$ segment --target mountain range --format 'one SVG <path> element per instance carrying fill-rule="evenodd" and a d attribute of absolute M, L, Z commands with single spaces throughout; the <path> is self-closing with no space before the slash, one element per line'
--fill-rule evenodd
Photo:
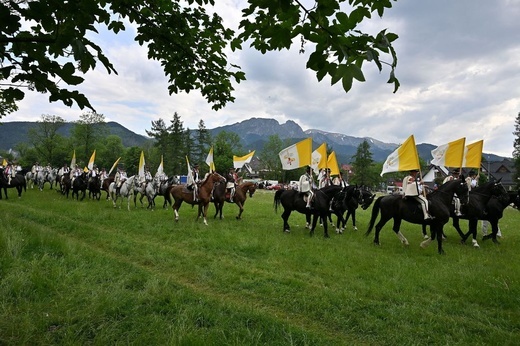
<path fill-rule="evenodd" d="M 253 118 L 233 124 L 209 129 L 212 137 L 223 131 L 236 133 L 240 138 L 244 149 L 261 151 L 271 135 L 277 135 L 283 140 L 292 144 L 305 138 L 312 137 L 314 144 L 314 148 L 325 142 L 336 152 L 338 163 L 350 163 L 359 145 L 366 140 L 369 144 L 373 160 L 377 162 L 383 162 L 400 144 L 392 143 L 386 143 L 370 137 L 355 137 L 344 134 L 327 132 L 314 129 L 304 130 L 295 122 L 290 120 L 283 124 L 274 119 Z M 0 124 L 0 149 L 7 150 L 14 148 L 19 142 L 28 142 L 28 131 L 32 128 L 37 128 L 38 122 L 5 122 Z M 120 136 L 125 147 L 140 146 L 153 139 L 135 133 L 116 122 L 108 122 L 107 125 L 109 134 Z M 417 145 L 418 155 L 426 161 L 431 160 L 431 150 L 435 149 L 438 145 L 423 143 Z M 75 123 L 66 123 L 57 131 L 61 136 L 68 137 Z M 492 154 L 484 153 L 484 158 L 489 161 L 501 161 L 503 157 Z"/>

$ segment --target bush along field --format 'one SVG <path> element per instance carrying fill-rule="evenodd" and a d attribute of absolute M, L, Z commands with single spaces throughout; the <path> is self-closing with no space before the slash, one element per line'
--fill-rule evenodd
<path fill-rule="evenodd" d="M 303 215 L 293 212 L 290 218 L 291 233 L 282 232 L 281 209 L 276 214 L 273 207 L 274 192 L 259 190 L 246 202 L 242 220 L 235 220 L 237 205 L 225 204 L 223 220 L 213 218 L 215 207 L 209 206 L 208 226 L 196 219 L 197 209 L 185 204 L 179 209 L 180 220 L 175 223 L 172 209 L 161 209 L 163 197 L 157 197 L 155 210 L 114 208 L 111 201 L 86 199 L 81 202 L 67 198 L 47 188 L 42 192 L 35 189 L 23 193 L 20 199 L 10 190 L 10 199 L 0 201 L 0 345 L 57 344 L 246 345 L 384 345 L 438 344 L 517 345 L 520 333 L 520 212 L 508 207 L 500 224 L 502 235 L 499 244 L 479 239 L 480 250 L 461 243 L 451 223 L 446 226 L 445 255 L 438 255 L 436 245 L 421 249 L 422 234 L 419 226 L 403 223 L 401 229 L 410 242 L 409 246 L 402 245 L 388 223 L 381 232 L 380 247 L 373 244 L 373 235 L 365 237 L 371 209 L 357 211 L 357 232 L 352 229 L 351 220 L 342 236 L 329 229 L 331 237 L 325 240 L 321 226 L 310 238 Z M 467 221 L 461 221 L 463 229 L 467 229 Z"/>

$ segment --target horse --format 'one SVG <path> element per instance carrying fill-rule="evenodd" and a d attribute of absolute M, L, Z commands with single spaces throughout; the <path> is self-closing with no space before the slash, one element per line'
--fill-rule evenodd
<path fill-rule="evenodd" d="M 352 216 L 352 222 L 353 230 L 357 231 L 358 229 L 356 225 L 356 211 L 359 206 L 364 210 L 368 209 L 372 203 L 376 195 L 367 190 L 363 188 L 358 188 L 352 197 L 346 201 L 346 215 L 342 219 L 338 218 L 336 228 L 336 233 L 342 234 L 346 227 L 348 219 Z"/>
<path fill-rule="evenodd" d="M 73 199 L 75 194 L 76 195 L 76 199 L 81 201 L 85 198 L 86 194 L 87 186 L 88 182 L 87 179 L 86 172 L 83 172 L 82 174 L 75 178 L 72 182 L 72 197 Z M 81 190 L 82 196 L 80 200 L 79 198 L 79 193 Z"/>
<path fill-rule="evenodd" d="M 203 216 L 204 224 L 207 225 L 207 212 L 209 205 L 212 191 L 215 183 L 219 182 L 224 183 L 226 178 L 215 172 L 208 174 L 200 184 L 198 191 L 198 200 L 194 200 L 193 191 L 189 190 L 186 185 L 177 185 L 172 187 L 169 191 L 174 200 L 173 207 L 172 205 L 175 217 L 175 221 L 179 221 L 179 215 L 178 211 L 183 202 L 193 205 L 198 204 L 198 217 Z"/>
<path fill-rule="evenodd" d="M 290 228 L 288 221 L 290 215 L 293 210 L 305 215 L 306 215 L 307 227 L 309 227 L 311 214 L 313 216 L 312 225 L 310 228 L 310 235 L 313 236 L 318 219 L 326 220 L 329 213 L 330 202 L 334 196 L 340 192 L 343 188 L 337 185 L 331 185 L 320 189 L 314 190 L 313 204 L 311 209 L 306 207 L 306 202 L 303 197 L 305 195 L 296 190 L 289 190 L 281 189 L 276 192 L 274 198 L 274 207 L 276 213 L 279 206 L 283 205 L 284 211 L 281 216 L 283 220 L 283 231 L 289 234 Z M 327 222 L 323 222 L 324 233 L 324 237 L 329 238 Z"/>
<path fill-rule="evenodd" d="M 101 189 L 102 191 L 106 191 L 106 200 L 108 200 L 110 196 L 109 192 L 109 188 L 112 182 L 114 182 L 114 176 L 109 176 L 102 181 L 101 185 Z"/>
<path fill-rule="evenodd" d="M 124 198 L 127 198 L 127 207 L 130 212 L 130 201 L 134 194 L 135 179 L 135 175 L 129 178 L 122 183 L 118 195 L 116 184 L 115 182 L 110 183 L 109 190 L 110 196 L 112 200 L 114 209 L 117 207 L 117 201 L 118 197 L 121 197 L 121 201 L 119 207 L 120 209 Z"/>
<path fill-rule="evenodd" d="M 498 232 L 498 220 L 503 216 L 503 210 L 510 202 L 510 198 L 500 181 L 495 182 L 489 182 L 477 187 L 474 187 L 469 193 L 468 203 L 461 207 L 462 216 L 457 216 L 453 206 L 449 212 L 452 219 L 452 224 L 461 238 L 461 243 L 464 244 L 471 233 L 473 235 L 472 244 L 474 248 L 479 248 L 476 231 L 477 229 L 478 220 L 485 220 L 489 221 L 493 228 Z M 460 219 L 468 220 L 469 229 L 468 233 L 464 234 L 460 227 Z M 423 224 L 423 234 L 426 234 L 426 228 Z"/>
<path fill-rule="evenodd" d="M 166 209 L 168 205 L 172 206 L 172 200 L 170 194 L 170 190 L 174 185 L 178 185 L 178 180 L 176 177 L 172 177 L 165 181 L 161 181 L 159 187 L 159 192 L 156 194 L 164 197 L 163 209 Z"/>
<path fill-rule="evenodd" d="M 33 189 L 35 184 L 36 184 L 36 180 L 37 174 L 30 171 L 28 171 L 25 175 L 25 177 L 27 185 L 29 185 L 31 189 Z"/>
<path fill-rule="evenodd" d="M 101 188 L 100 179 L 98 175 L 94 176 L 91 176 L 88 180 L 87 184 L 87 188 L 89 191 L 89 198 L 100 200 L 101 194 Z"/>
<path fill-rule="evenodd" d="M 460 209 L 463 215 L 460 217 L 453 215 L 453 224 L 457 231 L 461 237 L 461 243 L 464 243 L 471 234 L 473 236 L 472 243 L 474 247 L 479 247 L 477 240 L 477 230 L 478 220 L 488 220 L 492 228 L 492 233 L 482 240 L 493 239 L 493 242 L 498 243 L 496 236 L 498 229 L 498 223 L 503 215 L 503 211 L 511 202 L 511 198 L 499 180 L 496 182 L 490 182 L 478 187 L 474 188 L 470 192 L 470 199 L 468 205 Z M 468 232 L 465 234 L 461 231 L 458 222 L 458 218 L 468 219 Z"/>
<path fill-rule="evenodd" d="M 2 199 L 2 194 L 1 190 L 3 189 L 5 197 L 5 199 L 8 199 L 7 190 L 9 188 L 15 188 L 18 193 L 18 197 L 20 198 L 22 193 L 22 189 L 26 192 L 26 185 L 25 175 L 18 173 L 16 173 L 15 177 L 11 177 L 10 183 L 4 172 L 4 168 L 0 168 L 0 199 Z"/>
<path fill-rule="evenodd" d="M 400 227 L 402 220 L 421 225 L 425 223 L 431 226 L 432 238 L 424 241 L 420 246 L 424 247 L 437 237 L 438 247 L 438 253 L 443 255 L 442 240 L 442 233 L 444 225 L 449 221 L 452 205 L 453 195 L 457 194 L 462 202 L 466 203 L 468 192 L 468 186 L 461 175 L 462 179 L 453 180 L 442 185 L 435 191 L 427 195 L 429 203 L 429 211 L 433 218 L 425 221 L 420 205 L 415 200 L 398 195 L 390 195 L 379 197 L 374 203 L 368 229 L 365 235 L 368 236 L 371 232 L 374 226 L 375 221 L 381 210 L 381 216 L 379 221 L 375 226 L 376 231 L 373 244 L 380 245 L 379 238 L 379 234 L 384 225 L 392 218 L 394 219 L 393 229 L 396 234 L 403 244 L 408 245 L 408 241 L 400 231 Z"/>
<path fill-rule="evenodd" d="M 137 195 L 141 193 L 139 200 L 141 207 L 145 207 L 142 201 L 145 196 L 148 202 L 147 209 L 152 209 L 156 206 L 154 201 L 156 194 L 156 189 L 160 181 L 154 178 L 151 182 L 146 182 L 144 185 L 140 184 L 136 184 L 134 192 L 134 206 L 137 206 Z"/>
<path fill-rule="evenodd" d="M 69 193 L 72 188 L 72 181 L 70 177 L 70 174 L 65 174 L 61 180 L 60 184 L 61 190 L 61 192 L 64 196 L 65 194 L 67 198 L 69 197 Z"/>
<path fill-rule="evenodd" d="M 216 184 L 213 193 L 213 201 L 215 206 L 216 212 L 214 218 L 220 215 L 220 219 L 223 219 L 222 212 L 225 202 L 238 204 L 237 205 L 239 209 L 239 213 L 236 217 L 236 219 L 240 219 L 244 209 L 244 205 L 248 194 L 252 198 L 256 190 L 256 184 L 252 182 L 246 182 L 237 186 L 236 189 L 235 194 L 233 198 L 233 202 L 230 201 L 230 197 L 227 191 L 225 184 Z"/>
<path fill-rule="evenodd" d="M 38 187 L 40 191 L 43 191 L 44 185 L 46 180 L 47 170 L 46 168 L 42 168 L 41 170 L 36 173 L 35 182 L 35 183 Z"/>

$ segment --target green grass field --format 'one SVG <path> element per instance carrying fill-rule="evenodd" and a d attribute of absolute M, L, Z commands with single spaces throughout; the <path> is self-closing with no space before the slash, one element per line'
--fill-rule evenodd
<path fill-rule="evenodd" d="M 331 238 L 324 240 L 322 228 L 317 228 L 315 237 L 308 237 L 303 215 L 294 213 L 290 219 L 292 234 L 282 233 L 281 211 L 273 212 L 273 192 L 259 190 L 246 204 L 242 220 L 236 221 L 237 207 L 228 203 L 224 208 L 225 220 L 213 220 L 214 206 L 210 207 L 209 226 L 195 220 L 196 210 L 187 205 L 180 207 L 180 222 L 174 223 L 172 209 L 162 210 L 162 197 L 157 197 L 157 210 L 135 209 L 114 209 L 111 202 L 88 200 L 77 202 L 48 189 L 44 191 L 29 190 L 18 200 L 13 190 L 9 190 L 10 199 L 0 201 L 0 345 L 68 344 L 225 345 L 516 345 L 520 339 L 520 212 L 508 208 L 501 223 L 503 237 L 500 245 L 480 241 L 481 249 L 461 244 L 452 225 L 446 226 L 445 256 L 438 255 L 434 244 L 425 250 L 419 247 L 422 237 L 419 226 L 403 223 L 402 230 L 412 245 L 403 247 L 387 223 L 381 234 L 381 246 L 372 245 L 373 235 L 365 237 L 370 211 L 358 211 L 358 231 L 352 231 L 351 223 L 343 236 L 331 233 Z"/>

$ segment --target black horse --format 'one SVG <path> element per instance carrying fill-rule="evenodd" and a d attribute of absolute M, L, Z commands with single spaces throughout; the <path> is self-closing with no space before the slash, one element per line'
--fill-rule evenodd
<path fill-rule="evenodd" d="M 458 221 L 456 215 L 453 219 L 454 226 L 461 237 L 461 242 L 465 243 L 469 236 L 473 236 L 472 242 L 473 246 L 478 247 L 477 236 L 477 232 L 478 220 L 488 220 L 492 228 L 492 233 L 484 237 L 483 240 L 490 239 L 497 243 L 496 235 L 498 232 L 498 222 L 503 216 L 503 211 L 512 201 L 508 193 L 499 181 L 497 182 L 491 182 L 475 188 L 470 191 L 470 201 L 466 207 L 460 209 L 463 215 L 459 218 L 468 219 L 468 231 L 465 235 L 458 226 Z"/>
<path fill-rule="evenodd" d="M 2 194 L 1 190 L 3 189 L 4 193 L 6 199 L 8 199 L 7 190 L 9 188 L 14 188 L 17 190 L 19 199 L 21 197 L 22 191 L 26 191 L 26 180 L 24 174 L 16 173 L 15 177 L 11 177 L 10 183 L 8 178 L 5 174 L 3 168 L 0 168 L 0 199 L 2 199 Z"/>
<path fill-rule="evenodd" d="M 465 243 L 469 235 L 473 235 L 472 244 L 476 248 L 480 247 L 477 241 L 477 230 L 478 220 L 485 220 L 489 221 L 493 229 L 497 232 L 499 219 L 503 216 L 503 210 L 510 202 L 510 198 L 507 192 L 500 182 L 489 182 L 477 187 L 474 187 L 469 193 L 468 203 L 461 206 L 461 216 L 456 215 L 454 206 L 451 207 L 450 214 L 452 220 L 452 224 L 461 238 L 461 243 Z M 461 230 L 460 223 L 460 219 L 468 220 L 469 230 L 466 234 Z M 423 234 L 426 234 L 426 225 L 423 225 Z"/>
<path fill-rule="evenodd" d="M 375 220 L 381 210 L 381 218 L 375 227 L 376 231 L 374 239 L 374 243 L 379 245 L 379 234 L 382 228 L 390 219 L 394 219 L 393 229 L 403 244 L 408 245 L 408 241 L 400 231 L 400 227 L 402 220 L 421 225 L 425 223 L 431 226 L 432 238 L 423 242 L 422 246 L 426 245 L 437 237 L 438 247 L 439 254 L 443 254 L 442 241 L 442 233 L 444 225 L 449 221 L 452 205 L 453 195 L 456 193 L 464 204 L 467 200 L 468 192 L 468 186 L 461 175 L 461 179 L 454 180 L 444 184 L 435 191 L 427 195 L 429 203 L 429 212 L 435 218 L 424 221 L 423 213 L 418 202 L 410 198 L 405 198 L 399 195 L 390 195 L 379 197 L 375 202 L 372 211 L 372 215 L 366 235 L 370 234 L 374 226 Z"/>
<path fill-rule="evenodd" d="M 87 184 L 87 188 L 89 191 L 89 198 L 100 200 L 101 194 L 101 183 L 99 177 L 100 176 L 95 175 L 97 176 L 88 178 Z"/>
<path fill-rule="evenodd" d="M 83 193 L 80 200 L 82 201 L 85 198 L 87 186 L 87 179 L 86 174 L 84 171 L 82 174 L 74 179 L 72 183 L 72 197 L 73 199 L 75 194 L 76 195 L 76 199 L 79 200 L 79 192 Z"/>
<path fill-rule="evenodd" d="M 303 197 L 305 195 L 295 190 L 286 190 L 282 189 L 275 192 L 274 203 L 275 211 L 277 211 L 279 205 L 283 205 L 284 211 L 281 216 L 284 222 L 283 229 L 284 232 L 290 232 L 290 228 L 288 221 L 290 215 L 293 210 L 306 215 L 307 227 L 309 227 L 311 215 L 313 216 L 312 225 L 310 228 L 310 235 L 313 235 L 318 219 L 326 220 L 329 213 L 330 203 L 333 197 L 342 190 L 342 186 L 332 185 L 314 191 L 314 195 L 312 204 L 312 208 L 306 208 L 306 202 Z M 327 222 L 323 223 L 325 237 L 329 237 Z"/>
<path fill-rule="evenodd" d="M 345 205 L 343 209 L 344 214 L 346 210 L 346 215 L 341 218 L 338 217 L 337 222 L 336 229 L 336 233 L 342 234 L 346 227 L 348 219 L 352 216 L 352 220 L 353 230 L 357 231 L 356 220 L 356 211 L 360 205 L 363 210 L 369 209 L 368 208 L 372 203 L 376 195 L 372 193 L 366 189 L 362 187 L 358 188 L 357 187 L 352 197 L 345 201 Z"/>

